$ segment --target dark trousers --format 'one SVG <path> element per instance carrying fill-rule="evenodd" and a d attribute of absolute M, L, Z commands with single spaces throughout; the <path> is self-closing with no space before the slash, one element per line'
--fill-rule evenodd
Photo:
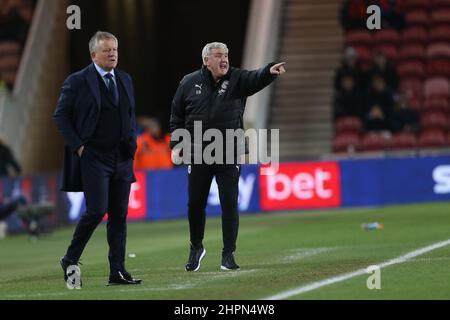
<path fill-rule="evenodd" d="M 126 221 L 131 183 L 133 176 L 132 159 L 124 154 L 123 152 L 117 151 L 107 154 L 102 154 L 97 152 L 93 149 L 86 147 L 81 158 L 81 169 L 84 192 L 87 210 L 82 216 L 75 230 L 72 241 L 66 253 L 66 258 L 77 263 L 85 247 L 92 234 L 98 225 L 102 220 L 106 212 L 108 213 L 107 232 L 107 238 L 109 246 L 109 260 L 111 273 L 119 271 L 125 270 L 125 252 L 127 228 Z"/>
<path fill-rule="evenodd" d="M 214 175 L 217 181 L 222 212 L 223 253 L 235 252 L 239 224 L 238 205 L 240 166 L 229 164 L 218 165 L 216 164 L 210 165 L 202 164 L 188 166 L 188 192 L 189 196 L 188 209 L 188 215 L 190 230 L 190 236 L 191 244 L 196 248 L 201 247 L 204 236 L 205 226 L 205 210 L 210 188 Z"/>

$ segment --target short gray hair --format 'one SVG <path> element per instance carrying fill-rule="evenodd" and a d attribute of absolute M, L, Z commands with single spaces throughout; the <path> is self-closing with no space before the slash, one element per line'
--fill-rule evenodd
<path fill-rule="evenodd" d="M 211 54 L 212 49 L 224 49 L 228 50 L 228 48 L 226 44 L 218 42 L 214 42 L 206 44 L 202 51 L 202 61 Z"/>
<path fill-rule="evenodd" d="M 107 39 L 111 40 L 115 40 L 118 45 L 118 39 L 112 34 L 108 32 L 101 31 L 97 31 L 91 39 L 90 38 L 89 45 L 89 52 L 92 53 L 97 51 L 99 46 L 99 42 L 102 40 L 106 40 Z"/>

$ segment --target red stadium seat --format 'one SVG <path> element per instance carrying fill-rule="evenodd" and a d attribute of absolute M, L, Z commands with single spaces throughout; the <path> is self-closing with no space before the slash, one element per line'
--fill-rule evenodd
<path fill-rule="evenodd" d="M 20 63 L 20 60 L 21 56 L 19 55 L 11 55 L 7 56 L 4 56 L 0 58 L 0 70 L 16 70 L 18 67 Z"/>
<path fill-rule="evenodd" d="M 408 132 L 399 132 L 401 133 L 394 134 L 390 140 L 388 144 L 388 148 L 391 149 L 411 149 L 416 147 L 417 145 L 417 138 L 414 133 Z"/>
<path fill-rule="evenodd" d="M 425 59 L 425 47 L 420 43 L 408 43 L 401 46 L 398 57 L 399 61 L 406 60 L 421 60 Z"/>
<path fill-rule="evenodd" d="M 446 43 L 434 43 L 429 45 L 426 51 L 427 58 L 431 59 L 436 58 L 443 58 L 450 59 L 450 44 Z"/>
<path fill-rule="evenodd" d="M 446 41 L 450 41 L 450 25 L 439 25 L 441 26 L 437 26 L 430 28 L 429 35 L 429 40 L 432 42 L 437 42 L 441 41 L 445 42 Z"/>
<path fill-rule="evenodd" d="M 419 138 L 419 146 L 422 147 L 442 147 L 446 145 L 447 141 L 445 133 L 441 130 L 437 130 L 433 129 L 435 130 L 427 130 L 422 132 Z"/>
<path fill-rule="evenodd" d="M 430 4 L 429 0 L 405 0 L 407 1 L 402 1 L 402 7 L 405 11 L 409 11 L 415 9 L 428 9 L 430 5 Z"/>
<path fill-rule="evenodd" d="M 365 151 L 378 151 L 383 150 L 388 147 L 389 143 L 389 140 L 387 136 L 383 133 L 374 132 L 370 132 L 366 134 L 365 134 L 361 142 L 361 149 Z"/>
<path fill-rule="evenodd" d="M 339 135 L 345 133 L 354 133 L 358 134 L 363 130 L 363 126 L 361 121 L 358 117 L 350 116 L 344 116 L 346 117 L 341 117 L 336 120 L 335 123 L 335 130 L 337 135 Z"/>
<path fill-rule="evenodd" d="M 372 45 L 373 38 L 371 33 L 367 31 L 355 30 L 346 33 L 345 38 L 345 42 L 347 47 L 351 46 L 364 45 L 368 46 Z"/>
<path fill-rule="evenodd" d="M 423 82 L 420 78 L 414 77 L 410 77 L 406 78 L 401 78 L 400 84 L 400 88 L 402 92 L 404 92 L 408 93 L 411 98 L 414 99 L 421 99 L 423 95 Z"/>
<path fill-rule="evenodd" d="M 450 9 L 446 9 L 438 8 L 440 9 L 435 9 L 431 14 L 431 21 L 430 19 L 431 24 L 450 24 Z"/>
<path fill-rule="evenodd" d="M 424 64 L 420 61 L 408 61 L 400 63 L 397 66 L 397 70 L 398 74 L 401 78 L 408 77 L 423 77 L 425 73 L 425 69 Z"/>
<path fill-rule="evenodd" d="M 425 26 L 428 24 L 429 16 L 427 10 L 423 9 L 417 9 L 409 11 L 408 11 L 405 16 L 405 20 L 408 26 L 416 25 L 420 25 Z"/>
<path fill-rule="evenodd" d="M 448 98 L 450 95 L 450 84 L 448 79 L 441 77 L 437 77 L 435 78 L 431 78 L 426 80 L 424 84 L 424 95 L 426 98 L 433 97 L 443 97 Z"/>
<path fill-rule="evenodd" d="M 336 136 L 333 144 L 333 148 L 334 152 L 347 152 L 352 151 L 359 150 L 360 146 L 360 139 L 358 134 L 354 133 L 346 133 Z"/>
<path fill-rule="evenodd" d="M 391 44 L 380 44 L 382 45 L 377 45 L 374 49 L 375 52 L 380 52 L 389 60 L 394 62 L 397 61 L 398 57 L 398 51 L 396 46 Z"/>
<path fill-rule="evenodd" d="M 441 130 L 446 131 L 447 129 L 448 123 L 448 119 L 447 115 L 443 112 L 437 111 L 427 111 L 429 112 L 424 112 L 421 116 L 420 121 L 422 130 L 433 129 Z"/>
<path fill-rule="evenodd" d="M 424 43 L 427 42 L 428 37 L 428 33 L 425 27 L 421 26 L 413 26 L 407 28 L 403 30 L 402 35 L 402 41 L 404 44 L 409 43 L 413 43 L 420 42 Z"/>
<path fill-rule="evenodd" d="M 20 54 L 21 51 L 20 44 L 16 42 L 8 41 L 1 41 L 0 44 L 0 57 L 8 55 L 16 55 Z"/>
<path fill-rule="evenodd" d="M 450 0 L 431 0 L 431 2 L 430 4 L 432 8 L 441 8 L 450 7 Z"/>
<path fill-rule="evenodd" d="M 353 48 L 356 50 L 358 57 L 359 60 L 363 69 L 365 70 L 366 69 L 370 66 L 372 59 L 372 52 L 369 48 L 368 46 L 354 46 Z"/>
<path fill-rule="evenodd" d="M 375 43 L 380 44 L 397 44 L 400 40 L 400 35 L 398 31 L 394 29 L 383 29 L 374 33 L 374 39 Z"/>
<path fill-rule="evenodd" d="M 427 98 L 424 103 L 424 107 L 423 110 L 426 111 L 431 110 L 444 112 L 448 114 L 450 111 L 450 106 L 449 99 L 444 97 L 430 97 L 432 98 Z"/>
<path fill-rule="evenodd" d="M 409 104 L 412 109 L 419 111 L 423 108 L 423 103 L 421 98 L 420 97 L 416 97 L 412 96 L 409 100 Z"/>
<path fill-rule="evenodd" d="M 440 58 L 442 59 L 435 59 L 431 60 L 427 63 L 426 70 L 426 76 L 429 77 L 438 76 L 442 76 L 446 77 L 450 76 L 450 60 L 448 59 Z"/>

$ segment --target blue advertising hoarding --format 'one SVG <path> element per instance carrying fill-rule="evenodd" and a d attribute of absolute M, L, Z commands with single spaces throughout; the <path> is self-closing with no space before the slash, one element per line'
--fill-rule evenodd
<path fill-rule="evenodd" d="M 170 170 L 158 170 L 142 173 L 145 177 L 145 185 L 141 183 L 138 177 L 139 189 L 144 189 L 143 193 L 136 193 L 132 187 L 131 196 L 137 202 L 145 203 L 145 207 L 146 215 L 139 219 L 133 220 L 142 220 L 146 219 L 150 221 L 183 218 L 187 218 L 188 202 L 188 178 L 187 167 L 181 167 Z M 247 166 L 242 166 L 239 184 L 239 211 L 244 213 L 251 212 L 260 212 L 260 207 L 258 165 L 249 165 Z M 67 193 L 67 213 L 69 217 L 69 221 L 74 222 L 78 221 L 81 215 L 86 210 L 83 193 Z M 221 209 L 219 199 L 219 192 L 215 179 L 212 184 L 207 204 L 206 213 L 212 216 L 221 214 Z M 142 197 L 147 198 L 143 201 Z"/>
<path fill-rule="evenodd" d="M 326 195 L 331 191 L 340 193 L 340 207 L 358 207 L 440 201 L 450 201 L 450 156 L 431 156 L 425 157 L 392 158 L 359 160 L 345 160 L 336 162 L 338 175 L 326 171 L 322 172 L 327 182 L 317 186 L 313 184 L 307 190 L 305 163 L 297 163 L 298 170 L 292 173 L 292 177 L 278 171 L 277 176 L 272 177 L 273 183 L 260 183 L 268 178 L 259 176 L 259 165 L 242 165 L 239 186 L 239 213 L 255 213 L 263 211 L 263 203 L 269 195 L 289 194 L 292 198 L 297 195 L 304 195 L 317 189 Z M 130 197 L 129 220 L 146 220 L 153 221 L 171 219 L 187 218 L 188 192 L 188 178 L 187 167 L 180 167 L 170 170 L 149 171 L 136 173 L 138 180 L 132 187 Z M 55 203 L 57 211 L 46 219 L 46 223 L 55 226 L 77 221 L 86 208 L 83 193 L 64 193 L 58 191 L 57 174 L 28 177 L 0 179 L 0 200 L 4 201 L 18 193 L 24 194 L 30 203 L 49 201 Z M 218 185 L 213 181 L 208 198 L 206 213 L 211 216 L 221 215 Z M 18 217 L 14 215 L 7 220 L 10 232 L 18 231 L 23 228 L 22 223 Z M 270 209 L 264 211 L 280 211 L 285 209 L 274 202 Z M 308 167 L 324 167 L 324 163 L 308 163 Z M 298 206 L 293 206 L 289 210 L 303 210 Z M 316 201 L 327 201 L 326 197 Z M 335 190 L 329 188 L 335 184 Z"/>
<path fill-rule="evenodd" d="M 421 202 L 444 201 L 450 201 L 450 156 L 439 156 L 439 157 L 375 159 L 371 160 L 346 160 L 340 162 L 341 174 L 342 207 L 360 206 L 376 206 L 392 204 L 401 204 Z"/>
<path fill-rule="evenodd" d="M 157 220 L 179 218 L 187 217 L 188 203 L 188 178 L 187 167 L 182 167 L 171 170 L 152 171 L 147 173 L 147 220 Z M 260 211 L 259 198 L 259 187 L 258 166 L 253 165 L 242 166 L 239 184 L 239 208 L 240 212 L 256 212 Z M 221 211 L 219 199 L 219 193 L 216 181 L 214 180 L 211 187 L 206 210 L 207 215 L 220 215 Z"/>

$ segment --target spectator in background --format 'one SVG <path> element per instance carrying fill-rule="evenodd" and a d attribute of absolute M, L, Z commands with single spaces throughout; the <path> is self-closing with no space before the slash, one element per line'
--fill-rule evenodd
<path fill-rule="evenodd" d="M 9 217 L 20 205 L 25 205 L 26 201 L 24 197 L 20 196 L 8 202 L 6 202 L 0 201 L 0 221 L 2 221 Z"/>
<path fill-rule="evenodd" d="M 379 6 L 381 10 L 382 27 L 383 29 L 388 28 L 394 28 L 400 30 L 405 26 L 405 18 L 401 6 L 401 1 L 395 0 L 371 0 L 370 3 L 371 4 Z"/>
<path fill-rule="evenodd" d="M 368 1 L 362 0 L 346 0 L 341 10 L 341 14 L 340 18 L 342 27 L 347 31 L 354 29 L 362 29 L 366 27 Z"/>
<path fill-rule="evenodd" d="M 371 83 L 374 76 L 377 75 L 381 76 L 384 80 L 388 88 L 393 91 L 397 91 L 399 86 L 399 78 L 396 70 L 383 54 L 383 53 L 377 51 L 374 56 L 373 60 L 373 64 L 367 74 L 367 83 Z"/>
<path fill-rule="evenodd" d="M 20 207 L 26 205 L 27 203 L 26 199 L 21 195 L 20 195 L 8 201 L 0 201 L 0 221 L 2 221 L 6 219 Z"/>
<path fill-rule="evenodd" d="M 375 104 L 370 109 L 366 116 L 365 123 L 365 125 L 366 131 L 370 132 L 389 131 L 390 129 L 389 120 L 387 116 L 379 105 Z"/>
<path fill-rule="evenodd" d="M 362 118 L 364 111 L 363 94 L 362 96 L 361 91 L 356 88 L 355 80 L 353 76 L 349 74 L 342 77 L 340 85 L 341 90 L 339 90 L 335 93 L 333 108 L 334 106 L 334 119 L 344 116 L 357 116 Z"/>
<path fill-rule="evenodd" d="M 346 0 L 342 7 L 340 16 L 341 24 L 345 31 L 357 29 L 365 29 L 368 16 L 367 9 L 370 5 L 376 5 L 380 7 L 381 11 L 381 24 L 382 28 L 391 28 L 402 29 L 405 24 L 404 14 L 402 12 L 401 1 L 395 0 Z"/>
<path fill-rule="evenodd" d="M 363 73 L 359 65 L 357 53 L 355 49 L 351 47 L 349 47 L 345 50 L 343 59 L 342 64 L 336 72 L 334 83 L 335 90 L 342 90 L 341 83 L 342 85 L 342 78 L 345 76 L 352 76 L 355 81 L 355 85 L 356 89 L 361 89 L 363 86 L 362 82 L 363 80 Z"/>
<path fill-rule="evenodd" d="M 145 129 L 146 125 L 147 127 L 148 120 L 149 118 L 145 116 L 137 116 L 136 119 L 136 132 L 137 136 L 138 136 L 144 133 Z"/>
<path fill-rule="evenodd" d="M 23 47 L 25 43 L 28 30 L 31 19 L 32 11 L 32 7 L 30 1 L 6 0 L 0 0 L 0 41 L 10 41 L 19 42 Z M 31 10 L 26 10 L 27 7 L 26 4 L 29 4 Z"/>
<path fill-rule="evenodd" d="M 372 79 L 371 87 L 368 92 L 367 97 L 367 109 L 365 115 L 365 119 L 366 129 L 369 131 L 381 131 L 390 129 L 390 120 L 392 116 L 394 103 L 392 92 L 388 89 L 382 75 L 375 74 Z"/>
<path fill-rule="evenodd" d="M 25 198 L 21 195 L 9 201 L 6 201 L 0 200 L 0 240 L 4 238 L 5 238 L 6 234 L 7 225 L 5 221 L 3 221 L 7 219 L 21 206 L 23 206 L 27 204 L 27 202 Z"/>
<path fill-rule="evenodd" d="M 0 139 L 0 177 L 10 176 L 8 168 L 12 168 L 18 176 L 21 172 L 21 167 L 14 157 L 9 147 Z"/>
<path fill-rule="evenodd" d="M 137 139 L 137 150 L 135 156 L 135 170 L 171 169 L 173 165 L 171 158 L 170 139 L 170 134 L 163 134 L 159 121 L 153 118 L 149 118 L 140 121 L 144 131 Z"/>
<path fill-rule="evenodd" d="M 419 113 L 415 110 L 410 107 L 408 99 L 405 94 L 400 94 L 396 103 L 392 118 L 392 122 L 391 126 L 393 132 L 411 132 L 415 134 L 419 132 L 420 128 L 420 124 Z"/>
<path fill-rule="evenodd" d="M 7 225 L 5 221 L 8 217 L 12 215 L 19 207 L 26 205 L 27 202 L 25 198 L 21 195 L 9 201 L 6 201 L 0 200 L 0 240 L 4 238 L 5 238 L 7 230 Z"/>

